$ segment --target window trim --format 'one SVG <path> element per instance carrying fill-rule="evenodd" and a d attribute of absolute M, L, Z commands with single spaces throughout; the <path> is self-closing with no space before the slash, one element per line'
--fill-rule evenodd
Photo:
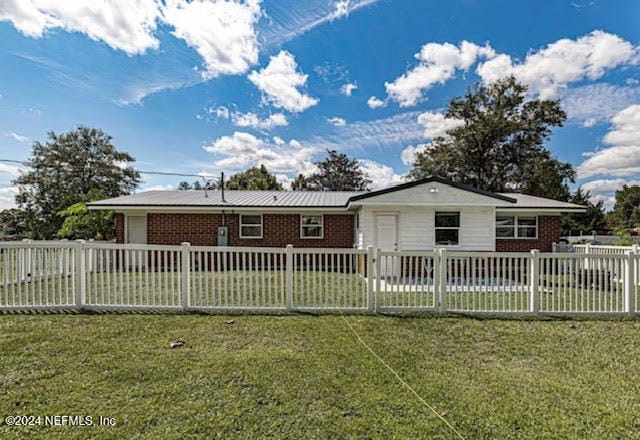
<path fill-rule="evenodd" d="M 263 237 L 264 229 L 263 214 L 254 214 L 246 213 L 244 214 L 239 214 L 239 238 L 244 239 L 262 239 Z M 252 227 L 260 226 L 260 236 L 245 236 L 242 234 L 243 226 L 254 226 Z M 243 224 L 243 216 L 260 216 L 260 224 Z"/>
<path fill-rule="evenodd" d="M 434 211 L 434 232 L 433 239 L 434 247 L 438 246 L 451 247 L 458 247 L 462 245 L 460 243 L 461 239 L 460 232 L 462 228 L 462 216 L 460 210 L 455 210 L 448 211 L 444 210 L 442 211 Z M 458 239 L 456 244 L 438 244 L 436 235 L 438 230 L 458 230 Z M 447 213 L 458 214 L 458 221 L 459 225 L 456 227 L 440 227 L 436 226 L 436 218 L 438 214 L 445 214 Z"/>
<path fill-rule="evenodd" d="M 300 239 L 309 239 L 313 240 L 320 239 L 324 239 L 324 214 L 299 214 L 300 232 Z M 320 226 L 321 230 L 320 236 L 304 236 L 303 233 L 304 227 L 313 227 Z M 303 225 L 302 218 L 305 217 L 321 217 L 321 223 L 318 225 Z"/>
<path fill-rule="evenodd" d="M 535 215 L 496 215 L 495 219 L 495 223 L 494 234 L 497 240 L 539 240 L 539 216 Z M 498 228 L 497 221 L 499 217 L 514 217 L 514 222 L 513 226 L 508 227 L 513 227 L 514 231 L 514 237 L 498 237 L 496 233 Z M 535 227 L 535 237 L 520 237 L 518 234 L 518 229 L 519 227 L 518 220 L 520 217 L 525 218 L 534 218 L 536 222 Z M 522 227 L 527 227 L 531 228 L 532 226 L 527 225 Z"/>

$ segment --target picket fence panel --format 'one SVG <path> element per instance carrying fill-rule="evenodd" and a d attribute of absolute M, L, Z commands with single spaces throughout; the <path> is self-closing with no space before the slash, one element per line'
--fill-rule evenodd
<path fill-rule="evenodd" d="M 25 241 L 0 243 L 0 311 L 67 309 L 120 310 L 170 310 L 269 313 L 298 312 L 331 313 L 339 312 L 360 313 L 448 312 L 455 313 L 580 315 L 585 314 L 632 315 L 639 309 L 640 255 L 634 250 L 594 252 L 594 247 L 586 248 L 591 252 L 549 253 L 454 252 L 443 249 L 424 251 L 394 251 L 314 248 L 222 247 L 145 245 L 84 242 Z"/>

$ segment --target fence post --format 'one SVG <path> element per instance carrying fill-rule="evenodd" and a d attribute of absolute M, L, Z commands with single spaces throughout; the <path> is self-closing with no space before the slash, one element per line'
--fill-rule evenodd
<path fill-rule="evenodd" d="M 584 269 L 589 269 L 590 263 L 588 255 L 591 253 L 591 245 L 590 243 L 586 243 L 584 250 L 585 250 L 585 254 L 587 255 L 584 259 Z"/>
<path fill-rule="evenodd" d="M 81 309 L 86 302 L 86 273 L 85 248 L 84 246 L 85 240 L 76 240 L 76 244 L 74 246 L 74 262 L 73 273 L 75 281 L 75 305 L 77 309 Z"/>
<path fill-rule="evenodd" d="M 529 311 L 534 314 L 537 314 L 539 311 L 539 281 L 540 277 L 539 270 L 540 265 L 539 262 L 539 250 L 535 249 L 531 251 L 530 266 L 529 270 L 530 276 L 530 281 L 529 292 L 530 296 L 529 301 Z"/>
<path fill-rule="evenodd" d="M 433 286 L 434 292 L 433 290 L 434 307 L 437 312 L 439 310 L 440 294 L 440 271 L 439 252 L 436 248 L 433 251 L 433 264 L 432 268 L 433 278 Z"/>
<path fill-rule="evenodd" d="M 373 246 L 368 246 L 367 249 L 366 272 L 367 278 L 368 304 L 368 313 L 375 313 L 376 309 L 375 304 L 374 279 L 374 272 L 373 268 L 375 259 L 374 258 L 374 250 Z"/>
<path fill-rule="evenodd" d="M 381 254 L 382 250 L 380 248 L 376 248 L 375 253 L 376 258 L 375 259 L 375 271 L 374 273 L 376 278 L 375 297 L 375 313 L 379 313 L 381 306 L 381 271 L 382 261 Z"/>
<path fill-rule="evenodd" d="M 285 272 L 285 289 L 286 305 L 287 311 L 292 311 L 293 283 L 293 245 L 289 244 L 286 247 Z"/>
<path fill-rule="evenodd" d="M 61 249 L 59 262 L 60 268 L 60 275 L 64 277 L 70 274 L 68 272 L 69 266 L 69 261 L 70 257 L 69 248 Z M 61 239 L 60 241 L 65 244 L 70 241 L 67 239 Z"/>
<path fill-rule="evenodd" d="M 96 252 L 95 248 L 91 248 L 86 250 L 88 251 L 87 261 L 86 266 L 87 264 L 87 269 L 89 273 L 93 273 L 95 271 L 96 261 Z M 90 245 L 95 243 L 95 239 L 89 239 L 88 241 Z"/>
<path fill-rule="evenodd" d="M 637 255 L 638 254 L 640 250 L 637 244 L 633 244 L 632 247 L 632 249 L 633 253 Z"/>
<path fill-rule="evenodd" d="M 632 315 L 635 313 L 635 277 L 634 273 L 635 269 L 634 259 L 635 255 L 632 251 L 626 251 L 625 268 L 624 291 L 625 296 L 624 301 L 625 313 Z"/>
<path fill-rule="evenodd" d="M 552 253 L 556 253 L 557 251 L 557 245 L 559 245 L 555 242 L 552 242 Z"/>
<path fill-rule="evenodd" d="M 191 288 L 190 279 L 191 274 L 190 259 L 190 242 L 181 242 L 181 265 L 182 277 L 181 282 L 182 308 L 186 311 L 190 306 L 190 286 Z"/>
<path fill-rule="evenodd" d="M 24 281 L 28 281 L 29 278 L 31 278 L 32 268 L 32 249 L 31 245 L 33 241 L 30 239 L 23 239 L 22 241 L 26 246 L 22 253 L 22 271 L 20 274 L 20 278 Z"/>
<path fill-rule="evenodd" d="M 446 308 L 447 288 L 447 268 L 448 264 L 447 255 L 447 250 L 443 248 L 444 249 L 439 249 L 438 261 L 439 283 L 438 289 L 439 311 L 442 313 L 446 313 L 447 307 Z"/>

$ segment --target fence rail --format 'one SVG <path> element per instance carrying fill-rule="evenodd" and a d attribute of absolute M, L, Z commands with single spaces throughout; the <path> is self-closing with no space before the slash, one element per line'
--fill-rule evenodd
<path fill-rule="evenodd" d="M 139 245 L 87 242 L 26 242 L 0 243 L 0 311 L 65 309 L 120 310 L 175 310 L 225 312 L 317 312 L 392 313 L 407 312 L 576 315 L 583 314 L 634 315 L 640 308 L 640 254 L 634 249 L 600 252 L 593 246 L 582 252 L 578 246 L 570 253 L 543 253 L 453 252 L 445 250 L 387 252 L 376 249 L 339 249 L 220 247 Z"/>

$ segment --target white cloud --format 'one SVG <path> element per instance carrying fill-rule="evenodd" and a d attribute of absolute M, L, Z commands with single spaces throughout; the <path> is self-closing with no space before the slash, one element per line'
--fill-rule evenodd
<path fill-rule="evenodd" d="M 278 182 L 282 184 L 284 190 L 291 190 L 291 185 L 294 180 L 293 178 L 285 174 L 279 173 L 280 174 L 275 174 L 276 180 Z"/>
<path fill-rule="evenodd" d="M 288 126 L 288 121 L 286 117 L 283 113 L 277 113 L 269 114 L 266 118 L 262 119 L 255 113 L 251 112 L 243 113 L 236 110 L 232 111 L 228 107 L 222 106 L 211 106 L 205 110 L 208 115 L 215 115 L 216 118 L 230 120 L 233 125 L 240 127 L 250 127 L 259 130 L 269 130 L 278 126 Z M 200 115 L 199 119 L 205 117 Z"/>
<path fill-rule="evenodd" d="M 380 0 L 354 0 L 348 1 L 344 0 L 328 1 L 322 0 L 318 1 L 308 1 L 274 2 L 269 9 L 269 17 L 273 19 L 260 28 L 260 34 L 270 47 L 277 47 L 315 28 L 337 19 L 345 17 L 360 9 L 376 3 Z"/>
<path fill-rule="evenodd" d="M 401 159 L 404 164 L 410 167 L 414 163 L 416 154 L 421 153 L 425 151 L 430 148 L 432 144 L 419 144 L 415 146 L 410 145 L 403 149 L 401 155 Z"/>
<path fill-rule="evenodd" d="M 331 19 L 334 19 L 343 17 L 348 16 L 349 12 L 349 5 L 350 1 L 348 0 L 337 0 L 334 4 L 334 11 L 332 16 Z"/>
<path fill-rule="evenodd" d="M 285 109 L 292 112 L 301 112 L 312 106 L 317 104 L 318 100 L 300 92 L 297 88 L 305 86 L 308 75 L 296 71 L 298 66 L 293 55 L 286 51 L 281 51 L 276 55 L 271 57 L 267 67 L 259 71 L 253 71 L 248 75 L 248 79 L 259 89 L 264 93 L 263 97 L 264 101 L 270 103 L 276 107 Z"/>
<path fill-rule="evenodd" d="M 171 184 L 161 185 L 163 184 L 158 184 L 156 185 L 144 186 L 140 188 L 138 192 L 153 191 L 171 191 L 175 189 L 175 187 Z"/>
<path fill-rule="evenodd" d="M 234 112 L 230 114 L 232 122 L 235 126 L 244 127 L 251 127 L 257 129 L 263 129 L 268 130 L 278 126 L 284 126 L 288 125 L 288 121 L 283 113 L 270 114 L 266 119 L 260 119 L 257 114 L 250 112 L 246 113 Z"/>
<path fill-rule="evenodd" d="M 385 102 L 374 96 L 372 96 L 368 99 L 367 104 L 368 106 L 373 109 L 381 107 L 386 105 Z"/>
<path fill-rule="evenodd" d="M 173 34 L 183 40 L 197 51 L 204 60 L 205 68 L 203 76 L 208 79 L 224 74 L 238 74 L 246 72 L 249 68 L 258 61 L 258 45 L 256 32 L 254 26 L 262 14 L 260 6 L 260 0 L 194 0 L 190 2 L 183 0 L 168 0 L 163 10 L 163 20 L 174 28 Z"/>
<path fill-rule="evenodd" d="M 578 177 L 582 179 L 597 175 L 628 176 L 636 174 L 640 174 L 640 145 L 638 146 L 616 146 L 610 147 L 597 151 L 579 166 L 577 170 Z"/>
<path fill-rule="evenodd" d="M 599 193 L 613 193 L 617 190 L 621 189 L 625 185 L 639 185 L 640 181 L 636 180 L 614 179 L 599 179 L 583 183 L 581 186 L 583 190 L 591 192 L 592 194 Z"/>
<path fill-rule="evenodd" d="M 216 117 L 220 118 L 229 119 L 230 115 L 230 112 L 228 108 L 224 106 L 220 106 L 216 108 L 209 108 L 208 111 L 210 113 L 215 113 Z"/>
<path fill-rule="evenodd" d="M 346 96 L 351 96 L 353 91 L 357 89 L 358 89 L 358 87 L 356 83 L 346 83 L 340 88 L 340 92 Z"/>
<path fill-rule="evenodd" d="M 612 118 L 612 128 L 603 138 L 604 143 L 612 146 L 586 154 L 587 158 L 577 169 L 578 177 L 582 179 L 597 175 L 628 176 L 640 173 L 640 105 L 633 105 L 623 110 Z"/>
<path fill-rule="evenodd" d="M 6 136 L 11 138 L 17 142 L 25 143 L 30 141 L 29 137 L 22 135 L 12 131 L 8 131 L 10 132 L 5 133 Z"/>
<path fill-rule="evenodd" d="M 459 46 L 448 43 L 426 43 L 414 57 L 420 62 L 417 66 L 391 82 L 385 82 L 386 90 L 389 98 L 397 102 L 403 107 L 412 106 L 416 104 L 422 99 L 423 93 L 437 83 L 442 84 L 454 76 L 457 70 L 467 71 L 478 58 L 491 58 L 495 56 L 495 52 L 489 45 L 479 46 L 464 40 Z"/>
<path fill-rule="evenodd" d="M 16 176 L 20 174 L 22 170 L 21 168 L 15 166 L 9 165 L 2 163 L 0 163 L 0 175 L 11 175 Z"/>
<path fill-rule="evenodd" d="M 305 147 L 295 140 L 280 144 L 279 142 L 270 143 L 249 133 L 241 132 L 236 132 L 230 136 L 223 136 L 216 140 L 204 149 L 220 158 L 215 161 L 215 167 L 227 169 L 240 169 L 263 164 L 272 172 L 287 172 L 308 174 L 316 168 L 310 159 L 319 150 L 314 147 Z"/>
<path fill-rule="evenodd" d="M 613 129 L 604 136 L 604 142 L 611 145 L 634 146 L 640 146 L 640 105 L 632 105 L 621 111 L 612 118 Z"/>
<path fill-rule="evenodd" d="M 594 120 L 598 123 L 610 120 L 613 116 L 623 109 L 640 101 L 640 87 L 628 85 L 624 86 L 602 83 L 564 89 L 559 95 L 563 107 L 569 119 L 577 120 L 583 122 L 590 120 Z"/>
<path fill-rule="evenodd" d="M 586 182 L 581 185 L 582 189 L 589 192 L 591 195 L 591 200 L 595 202 L 602 201 L 606 210 L 613 208 L 615 201 L 615 191 L 620 189 L 625 185 L 629 186 L 640 185 L 640 180 L 612 179 L 598 179 L 592 181 Z"/>
<path fill-rule="evenodd" d="M 417 119 L 418 123 L 424 127 L 424 138 L 431 139 L 441 136 L 445 136 L 448 131 L 464 124 L 464 121 L 452 118 L 446 118 L 444 114 L 437 112 L 433 112 L 427 111 L 419 115 Z"/>
<path fill-rule="evenodd" d="M 6 187 L 0 188 L 0 210 L 8 209 L 16 207 L 15 197 L 18 193 L 18 187 L 13 186 Z"/>
<path fill-rule="evenodd" d="M 585 120 L 584 119 L 582 126 L 588 128 L 592 127 L 597 124 L 597 119 L 595 118 L 589 118 Z"/>
<path fill-rule="evenodd" d="M 328 148 L 341 150 L 345 148 L 362 149 L 369 149 L 373 147 L 384 147 L 402 145 L 423 140 L 423 127 L 417 123 L 417 118 L 420 112 L 415 111 L 398 114 L 390 117 L 366 121 L 359 121 L 351 122 L 343 127 L 337 127 L 333 132 L 325 134 L 321 137 L 314 137 L 308 142 L 322 149 Z"/>
<path fill-rule="evenodd" d="M 616 35 L 597 30 L 575 40 L 567 39 L 562 39 L 548 45 L 544 48 L 528 54 L 522 63 L 514 62 L 509 55 L 503 54 L 490 59 L 478 66 L 477 73 L 486 82 L 492 82 L 507 75 L 513 74 L 517 79 L 529 85 L 529 91 L 543 98 L 553 98 L 557 96 L 559 91 L 566 87 L 569 83 L 585 79 L 594 80 L 602 77 L 607 70 L 638 61 L 638 48 Z"/>
<path fill-rule="evenodd" d="M 81 32 L 96 41 L 103 41 L 114 49 L 121 50 L 130 55 L 140 54 L 151 48 L 156 49 L 160 43 L 153 35 L 160 12 L 160 3 L 155 0 L 96 0 L 92 1 L 74 0 L 59 1 L 55 0 L 8 0 L 0 3 L 0 21 L 11 21 L 15 28 L 29 37 L 40 38 L 50 29 L 59 28 L 69 32 Z"/>
<path fill-rule="evenodd" d="M 344 118 L 338 117 L 333 117 L 331 118 L 327 118 L 327 122 L 337 127 L 343 127 L 346 125 L 346 121 Z"/>
<path fill-rule="evenodd" d="M 358 161 L 363 172 L 372 180 L 371 189 L 374 190 L 385 188 L 402 183 L 402 175 L 397 174 L 391 167 L 368 159 L 362 159 Z"/>

